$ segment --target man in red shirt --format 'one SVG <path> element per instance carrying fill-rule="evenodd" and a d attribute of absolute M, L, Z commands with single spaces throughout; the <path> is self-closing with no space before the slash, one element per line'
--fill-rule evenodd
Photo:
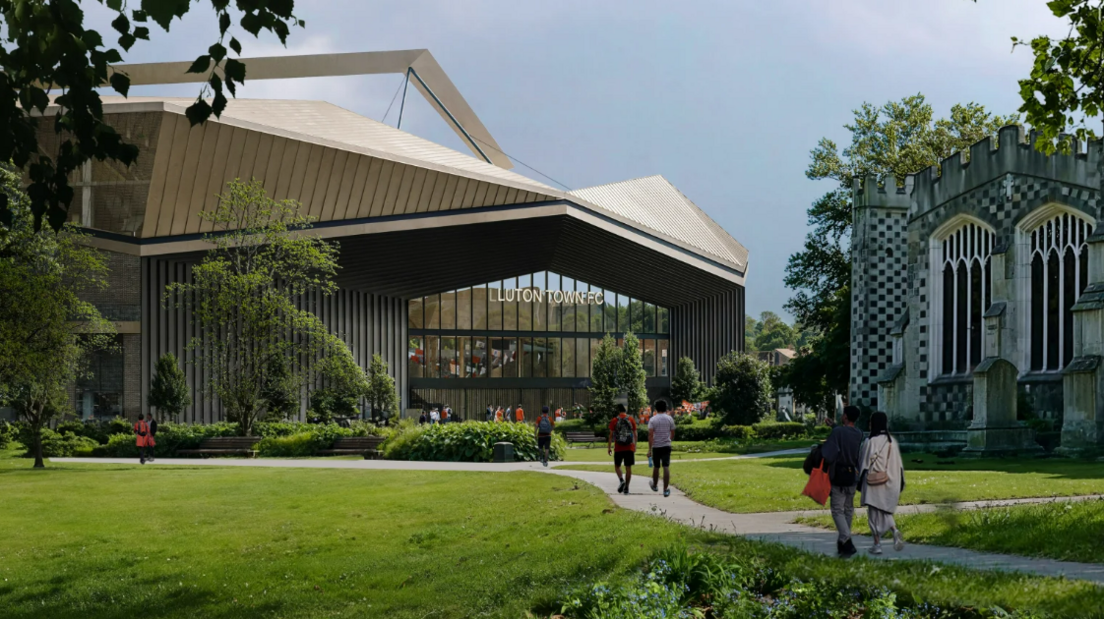
<path fill-rule="evenodd" d="M 607 453 L 614 456 L 615 471 L 620 481 L 618 493 L 629 494 L 629 486 L 632 475 L 631 470 L 635 462 L 635 454 L 637 438 L 637 428 L 635 420 L 630 416 L 628 416 L 624 405 L 617 405 L 618 415 L 609 422 L 609 430 L 607 442 Z M 622 477 L 621 466 L 625 465 L 625 473 Z"/>

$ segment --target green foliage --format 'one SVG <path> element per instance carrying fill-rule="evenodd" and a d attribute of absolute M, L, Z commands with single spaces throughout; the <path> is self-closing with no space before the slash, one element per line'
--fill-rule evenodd
<path fill-rule="evenodd" d="M 719 360 L 714 380 L 716 392 L 711 402 L 711 407 L 721 416 L 723 425 L 749 425 L 759 422 L 769 413 L 772 399 L 769 366 L 750 355 L 730 352 Z"/>
<path fill-rule="evenodd" d="M 599 425 L 602 420 L 611 418 L 616 412 L 616 400 L 621 390 L 619 378 L 623 359 L 613 337 L 607 333 L 601 342 L 592 362 L 591 384 L 589 388 L 591 399 L 591 407 L 594 412 L 593 418 L 588 417 L 584 419 L 588 425 L 593 426 Z"/>
<path fill-rule="evenodd" d="M 704 387 L 699 374 L 692 359 L 688 357 L 681 357 L 678 361 L 675 373 L 671 380 L 670 394 L 674 404 L 678 405 L 683 401 L 696 402 Z"/>
<path fill-rule="evenodd" d="M 14 426 L 6 421 L 0 420 L 0 451 L 7 449 L 11 443 L 15 440 L 16 431 Z"/>
<path fill-rule="evenodd" d="M 196 3 L 186 0 L 146 0 L 129 5 L 119 0 L 99 1 L 95 10 L 116 13 L 110 24 L 118 36 L 119 49 L 105 46 L 103 34 L 84 25 L 85 8 L 80 0 L 56 0 L 49 2 L 3 2 L 2 9 L 6 43 L 0 50 L 0 90 L 5 104 L 0 107 L 0 161 L 9 161 L 27 170 L 35 230 L 45 216 L 53 230 L 61 230 L 74 194 L 68 180 L 86 161 L 112 159 L 127 167 L 138 159 L 138 147 L 127 143 L 104 119 L 103 105 L 97 89 L 109 86 L 125 97 L 131 83 L 125 72 L 112 72 L 110 66 L 123 62 L 123 56 L 139 39 L 149 40 L 151 20 L 167 32 L 173 18 L 183 18 Z M 273 33 L 285 44 L 291 26 L 305 24 L 292 14 L 294 2 L 257 2 L 253 0 L 222 0 L 213 3 L 219 29 L 217 41 L 191 65 L 189 72 L 206 74 L 206 84 L 186 113 L 193 125 L 206 120 L 212 113 L 219 116 L 227 104 L 224 87 L 233 95 L 245 78 L 245 64 L 227 55 L 230 49 L 240 58 L 242 46 L 231 30 L 232 20 L 238 18 L 242 30 L 257 37 L 262 30 Z M 50 124 L 57 135 L 55 144 L 40 144 L 37 128 L 43 125 L 46 107 L 55 102 L 61 109 Z M 0 195 L 0 227 L 10 225 L 11 213 L 6 196 Z M 53 102 L 46 90 L 61 88 L 61 93 Z"/>
<path fill-rule="evenodd" d="M 172 420 L 176 420 L 180 413 L 192 403 L 188 390 L 185 374 L 179 366 L 176 356 L 172 353 L 165 353 L 157 361 L 147 400 L 147 404 L 152 407 L 156 407 L 161 413 L 169 415 Z"/>
<path fill-rule="evenodd" d="M 1048 154 L 1058 151 L 1069 152 L 1072 138 L 1083 140 L 1096 139 L 1099 135 L 1088 127 L 1089 118 L 1098 118 L 1104 106 L 1104 91 L 1100 87 L 1104 73 L 1104 48 L 1104 3 L 1100 0 L 1054 0 L 1046 4 L 1053 14 L 1068 23 L 1067 35 L 1063 38 L 1037 36 L 1028 43 L 1012 36 L 1013 49 L 1019 46 L 1030 47 L 1034 60 L 1029 76 L 1019 81 L 1022 104 L 1019 110 L 1025 114 L 1026 120 L 1038 134 L 1034 143 L 1036 148 Z"/>
<path fill-rule="evenodd" d="M 398 431 L 384 446 L 385 458 L 400 460 L 490 462 L 493 458 L 493 445 L 498 442 L 511 442 L 514 446 L 514 458 L 518 461 L 537 461 L 539 457 L 534 427 L 528 424 L 477 422 L 420 426 L 404 420 Z M 561 435 L 554 433 L 551 438 L 550 460 L 562 460 L 567 445 Z"/>
<path fill-rule="evenodd" d="M 268 370 L 261 393 L 261 398 L 265 412 L 264 417 L 266 421 L 274 422 L 296 416 L 300 408 L 300 389 L 299 378 L 291 373 L 287 359 L 279 356 L 270 360 Z"/>
<path fill-rule="evenodd" d="M 998 608 L 990 610 L 965 607 L 949 608 L 921 601 L 914 595 L 901 595 L 887 586 L 901 587 L 901 580 L 855 578 L 823 577 L 810 578 L 767 560 L 758 553 L 739 552 L 721 553 L 713 551 L 693 552 L 680 546 L 657 553 L 648 563 L 645 569 L 629 579 L 596 582 L 573 590 L 561 602 L 560 613 L 568 619 L 620 619 L 624 617 L 716 618 L 769 617 L 783 619 L 803 619 L 809 617 L 852 617 L 930 619 L 957 617 L 976 619 L 1032 619 L 1039 616 L 1029 613 L 1011 612 Z"/>
<path fill-rule="evenodd" d="M 786 324 L 777 314 L 767 311 L 761 313 L 759 321 L 749 316 L 745 318 L 745 352 L 764 351 L 770 351 L 781 348 L 796 348 L 800 334 L 795 328 Z"/>
<path fill-rule="evenodd" d="M 850 301 L 852 210 L 852 181 L 878 174 L 899 185 L 908 174 L 918 172 L 959 151 L 967 158 L 970 145 L 987 136 L 995 137 L 1000 126 L 1017 122 L 1017 116 L 1002 117 L 990 114 L 983 106 L 974 103 L 953 106 L 949 118 L 935 120 L 932 108 L 921 94 L 877 106 L 866 103 L 853 112 L 854 122 L 845 126 L 851 133 L 851 143 L 841 153 L 834 142 L 824 137 L 812 151 L 806 175 L 811 180 L 832 180 L 839 185 L 815 201 L 807 212 L 812 231 L 807 234 L 803 250 L 790 257 L 784 283 L 796 293 L 785 305 L 808 336 L 802 349 L 803 362 L 786 373 L 797 401 L 829 411 L 834 393 L 846 393 L 849 387 Z"/>
<path fill-rule="evenodd" d="M 6 166 L 0 165 L 0 195 L 7 199 L 9 220 L 6 226 L 0 225 L 0 383 L 0 404 L 9 404 L 32 430 L 31 442 L 25 444 L 36 451 L 40 444 L 38 432 L 51 422 L 62 417 L 69 408 L 67 389 L 71 383 L 87 374 L 87 357 L 92 351 L 112 348 L 114 344 L 112 323 L 104 319 L 94 305 L 81 299 L 81 292 L 104 287 L 107 268 L 100 253 L 83 243 L 81 233 L 71 226 L 65 226 L 57 233 L 36 229 L 30 201 L 21 189 L 21 177 Z M 43 467 L 42 457 L 37 457 L 34 466 Z"/>
<path fill-rule="evenodd" d="M 804 424 L 799 422 L 761 422 L 753 425 L 752 429 L 756 437 L 769 440 L 774 439 L 779 439 L 796 438 L 806 436 L 808 430 Z"/>
<path fill-rule="evenodd" d="M 622 390 L 627 394 L 627 407 L 630 414 L 636 414 L 649 405 L 646 389 L 646 373 L 643 367 L 641 345 L 639 340 L 631 331 L 624 334 L 622 353 L 623 358 L 620 377 Z"/>
<path fill-rule="evenodd" d="M 363 370 L 355 361 L 347 348 L 341 346 L 331 350 L 319 365 L 318 378 L 323 382 L 324 386 L 311 391 L 308 417 L 311 421 L 319 423 L 329 423 L 338 418 L 351 418 L 360 416 L 359 400 L 367 394 L 369 387 L 369 381 Z"/>
<path fill-rule="evenodd" d="M 328 449 L 337 438 L 356 436 L 357 432 L 350 428 L 344 428 L 334 424 L 312 424 L 309 430 L 287 435 L 265 437 L 258 443 L 256 448 L 259 456 L 268 457 L 308 457 L 314 455 L 321 450 Z"/>
<path fill-rule="evenodd" d="M 250 435 L 257 419 L 265 410 L 269 374 L 277 357 L 287 360 L 288 372 L 297 386 L 307 383 L 313 370 L 307 360 L 327 358 L 330 371 L 344 370 L 348 350 L 343 341 L 328 332 L 321 320 L 298 306 L 297 300 L 305 295 L 329 295 L 337 289 L 332 280 L 337 267 L 337 246 L 312 236 L 299 234 L 313 219 L 299 212 L 299 204 L 293 200 L 275 201 L 267 195 L 260 181 L 231 181 L 213 211 L 202 211 L 199 216 L 212 225 L 214 231 L 205 239 L 214 246 L 192 270 L 192 280 L 168 285 L 164 298 L 165 304 L 191 311 L 198 334 L 187 344 L 210 377 L 206 397 L 218 397 L 229 420 L 238 423 L 244 435 Z"/>
<path fill-rule="evenodd" d="M 42 457 L 69 457 L 90 455 L 92 451 L 98 444 L 92 439 L 82 436 L 67 433 L 63 434 L 44 427 L 41 432 Z M 25 426 L 19 441 L 29 448 L 23 457 L 37 457 L 31 446 L 34 439 L 29 426 Z"/>
<path fill-rule="evenodd" d="M 388 419 L 399 416 L 399 400 L 394 379 L 390 376 L 388 366 L 379 354 L 373 354 L 368 373 L 368 384 L 365 396 L 374 419 L 377 415 L 377 411 L 386 415 Z"/>
<path fill-rule="evenodd" d="M 729 425 L 722 427 L 720 432 L 723 436 L 739 440 L 749 440 L 757 436 L 752 426 L 740 425 Z"/>

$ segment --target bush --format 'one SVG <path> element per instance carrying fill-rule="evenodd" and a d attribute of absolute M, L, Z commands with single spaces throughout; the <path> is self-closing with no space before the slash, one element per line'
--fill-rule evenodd
<path fill-rule="evenodd" d="M 93 448 L 90 455 L 94 457 L 102 457 L 123 458 L 138 457 L 138 452 L 136 444 L 136 437 L 132 434 L 114 434 L 109 437 L 106 444 L 98 445 Z"/>
<path fill-rule="evenodd" d="M 259 456 L 270 457 L 307 457 L 313 455 L 316 450 L 315 433 L 301 433 L 288 436 L 281 436 L 265 438 L 258 443 L 256 449 Z"/>
<path fill-rule="evenodd" d="M 384 456 L 389 459 L 435 461 L 491 462 L 493 456 L 493 445 L 498 442 L 511 442 L 514 446 L 514 460 L 519 461 L 537 461 L 538 453 L 534 428 L 528 424 L 510 424 L 490 422 L 469 422 L 461 424 L 428 425 L 420 426 L 404 421 L 396 433 L 384 446 Z M 566 446 L 564 439 L 554 432 L 550 452 L 550 460 L 562 460 Z"/>
<path fill-rule="evenodd" d="M 70 433 L 62 434 L 46 428 L 42 428 L 42 448 L 44 457 L 63 457 L 88 456 L 98 444 L 93 440 L 83 436 L 78 436 Z M 23 443 L 28 446 L 24 457 L 35 457 L 29 445 L 31 441 L 27 441 Z"/>
<path fill-rule="evenodd" d="M 732 352 L 722 357 L 718 362 L 714 380 L 715 392 L 711 400 L 711 406 L 720 412 L 725 425 L 750 425 L 760 422 L 770 410 L 772 395 L 769 365 L 749 355 Z"/>
<path fill-rule="evenodd" d="M 8 448 L 13 441 L 14 443 L 16 431 L 14 426 L 6 421 L 0 421 L 0 450 L 4 450 Z"/>
<path fill-rule="evenodd" d="M 721 429 L 722 436 L 739 440 L 749 440 L 756 437 L 754 429 L 750 426 L 731 425 L 729 426 L 723 426 Z"/>
<path fill-rule="evenodd" d="M 803 423 L 797 422 L 764 422 L 755 424 L 752 427 L 756 436 L 761 439 L 772 440 L 792 438 L 799 438 L 806 435 L 806 429 Z"/>

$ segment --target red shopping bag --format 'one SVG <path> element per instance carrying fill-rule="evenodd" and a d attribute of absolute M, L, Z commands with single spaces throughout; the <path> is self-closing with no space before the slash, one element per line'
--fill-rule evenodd
<path fill-rule="evenodd" d="M 827 503 L 831 489 L 831 484 L 822 459 L 821 465 L 813 470 L 810 475 L 809 480 L 804 489 L 802 494 L 809 497 L 818 503 L 823 506 Z"/>

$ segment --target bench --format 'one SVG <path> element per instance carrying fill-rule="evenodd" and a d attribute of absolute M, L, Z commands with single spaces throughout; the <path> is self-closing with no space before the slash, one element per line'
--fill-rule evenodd
<path fill-rule="evenodd" d="M 366 437 L 344 437 L 335 439 L 330 449 L 317 451 L 319 455 L 363 455 L 365 459 L 374 459 L 379 457 L 379 447 L 386 440 L 382 437 L 372 436 Z"/>
<path fill-rule="evenodd" d="M 604 437 L 598 436 L 591 432 L 568 432 L 564 434 L 568 443 L 588 443 L 588 448 L 590 443 L 599 443 L 607 441 Z"/>
<path fill-rule="evenodd" d="M 252 457 L 256 455 L 255 445 L 262 439 L 258 437 L 216 437 L 203 439 L 197 449 L 178 450 L 177 455 L 199 455 L 203 456 L 214 455 L 242 455 Z"/>

